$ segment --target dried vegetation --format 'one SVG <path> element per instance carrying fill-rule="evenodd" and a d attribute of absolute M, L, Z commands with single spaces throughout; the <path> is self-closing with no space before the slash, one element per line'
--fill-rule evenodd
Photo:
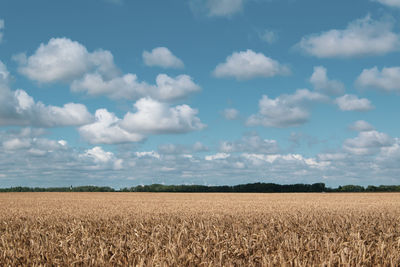
<path fill-rule="evenodd" d="M 400 194 L 208 194 L 99 193 L 0 193 L 0 266 L 198 266 L 380 266 L 400 266 Z"/>

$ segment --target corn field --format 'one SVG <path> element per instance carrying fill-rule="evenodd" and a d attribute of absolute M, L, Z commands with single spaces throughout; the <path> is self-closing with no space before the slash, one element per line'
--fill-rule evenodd
<path fill-rule="evenodd" d="M 400 266 L 400 194 L 391 193 L 333 194 L 242 194 L 116 193 L 0 193 L 0 266 L 232 266 Z"/>

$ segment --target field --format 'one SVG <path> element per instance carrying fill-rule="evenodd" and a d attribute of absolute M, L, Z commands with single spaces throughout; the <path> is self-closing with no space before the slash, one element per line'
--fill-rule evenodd
<path fill-rule="evenodd" d="M 117 266 L 121 265 L 142 266 L 341 266 L 400 266 L 400 194 L 395 193 L 329 194 L 218 194 L 90 193 L 2 193 L 0 199 L 0 266 L 16 265 L 31 266 Z"/>

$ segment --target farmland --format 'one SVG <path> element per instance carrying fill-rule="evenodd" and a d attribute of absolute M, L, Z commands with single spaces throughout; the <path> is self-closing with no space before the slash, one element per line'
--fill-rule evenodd
<path fill-rule="evenodd" d="M 0 266 L 28 265 L 95 266 L 103 265 L 172 266 L 283 266 L 335 266 L 339 265 L 400 266 L 400 193 L 324 194 L 320 193 L 274 194 L 232 194 L 214 193 L 210 194 L 152 193 L 1 193 L 0 198 Z"/>

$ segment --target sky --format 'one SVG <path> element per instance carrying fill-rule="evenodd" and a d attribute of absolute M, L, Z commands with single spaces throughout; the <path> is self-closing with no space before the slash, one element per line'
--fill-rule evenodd
<path fill-rule="evenodd" d="M 151 183 L 172 184 L 231 185 L 243 183 L 268 182 L 283 184 L 323 182 L 328 186 L 351 184 L 365 185 L 400 184 L 400 0 L 306 0 L 168 0 L 129 1 L 125 0 L 2 0 L 0 4 L 0 187 L 21 186 L 61 186 L 98 185 L 119 188 Z"/>

